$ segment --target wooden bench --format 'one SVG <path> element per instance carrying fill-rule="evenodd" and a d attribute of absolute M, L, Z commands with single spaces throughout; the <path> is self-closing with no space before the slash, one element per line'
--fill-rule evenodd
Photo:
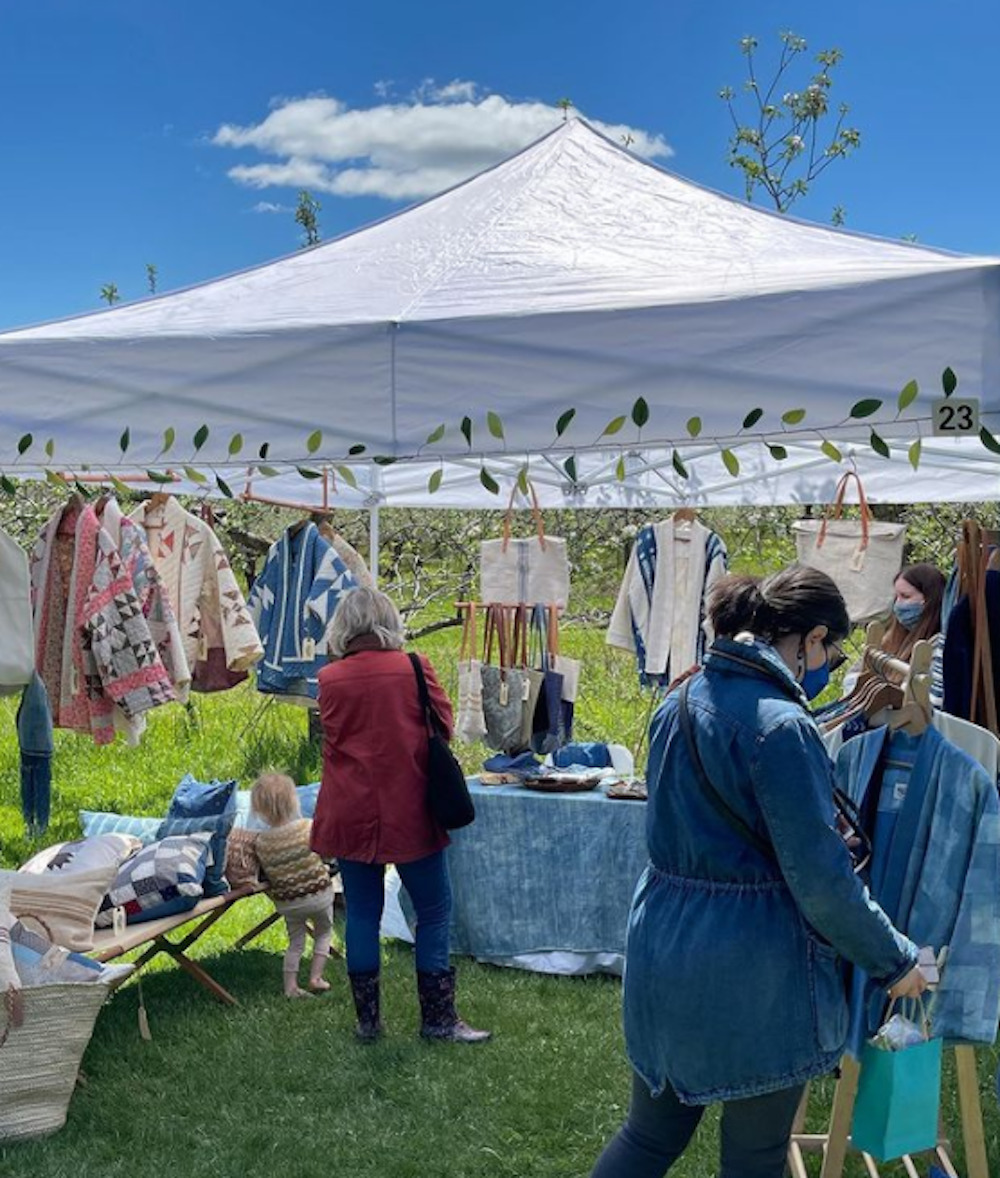
<path fill-rule="evenodd" d="M 120 931 L 109 928 L 96 931 L 90 956 L 104 964 L 143 946 L 147 946 L 134 963 L 134 972 L 138 972 L 161 953 L 165 953 L 223 1003 L 239 1006 L 238 1000 L 221 985 L 198 963 L 188 956 L 189 948 L 237 903 L 249 896 L 267 893 L 263 884 L 249 884 L 217 896 L 200 900 L 195 907 L 168 917 L 128 925 Z M 178 940 L 170 940 L 167 935 L 188 924 L 193 926 Z M 236 943 L 241 948 L 250 938 L 249 934 Z"/>

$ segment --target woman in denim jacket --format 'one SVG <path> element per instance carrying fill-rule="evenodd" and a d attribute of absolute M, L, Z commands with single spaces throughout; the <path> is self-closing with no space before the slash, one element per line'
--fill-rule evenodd
<path fill-rule="evenodd" d="M 840 957 L 856 962 L 894 995 L 916 995 L 926 984 L 915 966 L 917 951 L 870 898 L 835 823 L 832 768 L 805 702 L 824 688 L 850 626 L 843 599 L 832 580 L 816 570 L 794 565 L 759 584 L 753 578 L 728 578 L 714 589 L 708 610 L 718 637 L 687 691 L 691 733 L 710 787 L 699 778 L 680 723 L 678 691 L 670 694 L 654 718 L 647 775 L 649 864 L 637 886 L 629 922 L 624 990 L 624 1019 L 628 1055 L 635 1073 L 629 1119 L 598 1160 L 593 1178 L 660 1178 L 683 1153 L 707 1104 L 723 1101 L 720 1178 L 781 1178 L 793 1120 L 806 1080 L 833 1070 L 844 1048 L 848 1016 Z"/>

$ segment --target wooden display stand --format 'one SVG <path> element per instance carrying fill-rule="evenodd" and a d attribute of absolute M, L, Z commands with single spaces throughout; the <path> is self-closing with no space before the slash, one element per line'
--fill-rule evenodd
<path fill-rule="evenodd" d="M 845 1054 L 836 1087 L 829 1128 L 826 1133 L 809 1134 L 804 1131 L 809 1092 L 808 1085 L 795 1118 L 788 1158 L 789 1171 L 793 1178 L 808 1178 L 804 1155 L 808 1152 L 820 1152 L 824 1155 L 819 1178 L 842 1178 L 848 1148 L 852 1148 L 849 1135 L 860 1070 L 858 1061 Z M 990 1178 L 987 1163 L 984 1131 L 975 1056 L 973 1046 L 955 1046 L 957 1085 L 968 1178 Z M 929 1152 L 935 1163 L 951 1178 L 960 1178 L 950 1156 L 951 1145 L 941 1132 L 936 1148 Z M 869 1178 L 881 1178 L 877 1163 L 870 1155 L 861 1153 Z M 919 1178 L 919 1173 L 912 1158 L 907 1155 L 900 1159 L 909 1178 Z"/>

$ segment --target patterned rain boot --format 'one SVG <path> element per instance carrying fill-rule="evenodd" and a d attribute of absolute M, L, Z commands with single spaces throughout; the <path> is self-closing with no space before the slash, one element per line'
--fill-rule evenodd
<path fill-rule="evenodd" d="M 472 1028 L 458 1017 L 455 1007 L 455 969 L 451 968 L 446 970 L 427 972 L 417 971 L 418 993 L 422 1016 L 421 1036 L 429 1039 L 468 1043 L 482 1042 L 491 1038 L 491 1032 Z"/>
<path fill-rule="evenodd" d="M 383 1028 L 380 1018 L 380 992 L 378 971 L 349 973 L 349 978 L 358 1021 L 355 1035 L 362 1043 L 370 1043 L 376 1040 L 382 1032 Z"/>

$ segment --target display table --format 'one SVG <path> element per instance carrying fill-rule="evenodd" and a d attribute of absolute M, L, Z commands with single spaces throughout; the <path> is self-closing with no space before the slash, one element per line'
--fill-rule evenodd
<path fill-rule="evenodd" d="M 448 859 L 454 897 L 451 951 L 493 962 L 555 973 L 621 972 L 629 907 L 636 883 L 647 861 L 644 802 L 608 800 L 600 787 L 589 792 L 556 794 L 531 791 L 519 786 L 488 787 L 469 782 L 478 814 L 474 824 L 453 833 Z"/>

